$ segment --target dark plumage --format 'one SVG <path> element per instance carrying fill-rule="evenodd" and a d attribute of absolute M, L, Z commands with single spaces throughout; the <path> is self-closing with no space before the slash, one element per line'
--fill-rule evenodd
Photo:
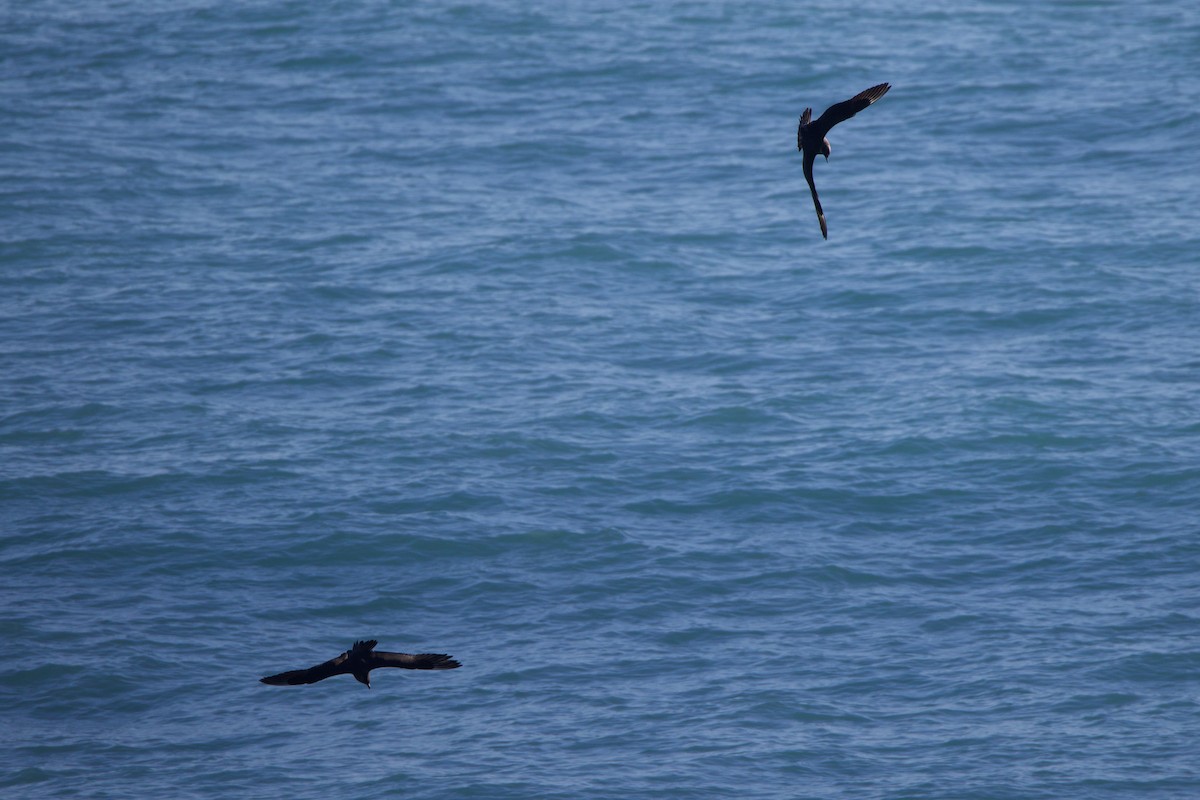
<path fill-rule="evenodd" d="M 446 654 L 413 654 L 375 651 L 376 640 L 356 641 L 352 648 L 333 659 L 307 669 L 289 671 L 261 678 L 262 683 L 273 685 L 290 685 L 311 684 L 335 675 L 350 674 L 357 680 L 370 688 L 369 671 L 376 668 L 389 667 L 426 670 L 458 668 L 461 664 Z"/>
<path fill-rule="evenodd" d="M 846 101 L 831 105 L 816 121 L 811 121 L 812 108 L 805 109 L 799 123 L 797 135 L 797 145 L 803 156 L 803 170 L 810 189 L 823 236 L 827 240 L 827 225 L 814 183 L 812 170 L 816 155 L 823 154 L 827 161 L 832 150 L 826 137 L 830 129 L 839 123 L 851 118 L 886 94 L 891 84 L 883 83 L 866 90 Z"/>

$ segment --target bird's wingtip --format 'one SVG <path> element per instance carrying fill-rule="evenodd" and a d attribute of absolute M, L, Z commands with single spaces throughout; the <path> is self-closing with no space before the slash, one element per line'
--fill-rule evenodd
<path fill-rule="evenodd" d="M 462 666 L 458 660 L 446 654 L 423 654 L 426 658 L 425 668 L 432 669 L 454 669 Z"/>

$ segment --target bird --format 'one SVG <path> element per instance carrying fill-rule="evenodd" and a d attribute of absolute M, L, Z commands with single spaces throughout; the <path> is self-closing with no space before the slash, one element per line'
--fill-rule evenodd
<path fill-rule="evenodd" d="M 815 121 L 811 120 L 812 108 L 805 108 L 799 122 L 797 134 L 797 145 L 803 156 L 803 170 L 808 183 L 824 239 L 828 239 L 827 224 L 814 182 L 812 170 L 815 158 L 819 154 L 824 155 L 827 162 L 831 152 L 830 143 L 826 137 L 831 128 L 839 123 L 849 119 L 881 98 L 891 88 L 889 83 L 883 83 L 868 89 L 845 101 L 832 105 Z"/>
<path fill-rule="evenodd" d="M 332 659 L 307 669 L 293 670 L 261 678 L 260 682 L 271 685 L 299 685 L 315 683 L 335 675 L 350 674 L 358 681 L 371 689 L 369 673 L 372 669 L 386 667 L 429 670 L 452 669 L 460 667 L 461 663 L 445 654 L 415 654 L 375 651 L 377 640 L 355 641 L 351 649 Z"/>

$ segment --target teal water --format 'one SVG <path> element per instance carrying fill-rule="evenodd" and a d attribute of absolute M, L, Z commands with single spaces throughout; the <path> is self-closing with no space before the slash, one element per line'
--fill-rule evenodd
<path fill-rule="evenodd" d="M 121 2 L 8 4 L 0 28 L 0 792 L 26 798 L 941 798 L 945 800 L 1200 797 L 1200 344 L 1199 11 L 1187 2 L 901 4 L 512 3 Z M 260 676 L 329 659 L 362 637 L 388 650 L 450 652 L 462 670 L 376 673 L 371 691 L 344 676 L 305 688 L 263 687 Z M 886 80 L 892 92 L 831 134 L 833 156 L 815 167 L 831 235 L 822 241 L 795 148 L 795 119 Z"/>

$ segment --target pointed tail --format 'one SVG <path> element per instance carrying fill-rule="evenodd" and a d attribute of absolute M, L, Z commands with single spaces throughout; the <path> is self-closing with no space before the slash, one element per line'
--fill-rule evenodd
<path fill-rule="evenodd" d="M 806 152 L 804 162 L 804 173 L 811 191 L 813 201 L 820 225 L 822 234 L 824 239 L 828 240 L 826 221 L 813 178 L 812 171 L 813 158 Z"/>

